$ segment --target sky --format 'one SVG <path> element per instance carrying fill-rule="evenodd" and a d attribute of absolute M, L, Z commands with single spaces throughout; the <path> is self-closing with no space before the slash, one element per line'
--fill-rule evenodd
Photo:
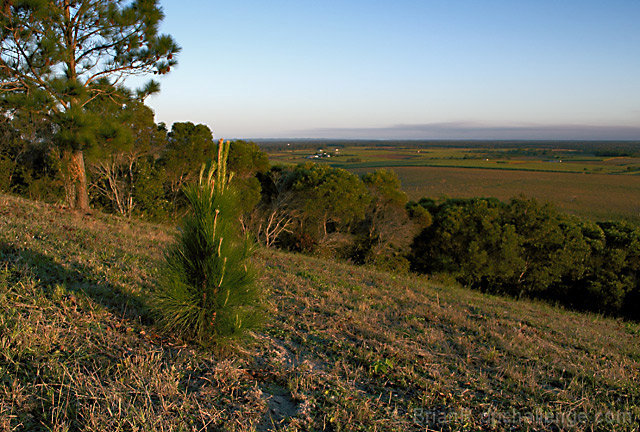
<path fill-rule="evenodd" d="M 640 0 L 272 0 L 266 1 L 160 0 L 166 16 L 160 31 L 171 34 L 182 48 L 177 67 L 161 79 L 161 93 L 147 99 L 159 122 L 189 121 L 207 124 L 217 137 L 236 138 L 523 139 L 640 139 Z"/>

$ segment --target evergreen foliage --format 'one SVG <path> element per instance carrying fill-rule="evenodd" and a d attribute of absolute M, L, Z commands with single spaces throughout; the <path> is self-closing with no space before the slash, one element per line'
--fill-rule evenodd
<path fill-rule="evenodd" d="M 133 75 L 166 74 L 176 62 L 175 56 L 181 50 L 170 36 L 157 32 L 164 15 L 156 0 L 136 0 L 129 2 L 118 0 L 23 0 L 4 2 L 0 14 L 0 108 L 4 115 L 11 110 L 34 113 L 56 125 L 55 143 L 63 155 L 67 201 L 70 206 L 85 210 L 89 208 L 88 190 L 83 152 L 95 143 L 102 120 L 88 108 L 94 99 L 100 97 L 116 97 L 127 79 Z M 139 99 L 159 90 L 158 82 L 151 81 L 136 92 Z"/>
<path fill-rule="evenodd" d="M 640 301 L 640 229 L 625 222 L 585 222 L 557 212 L 549 205 L 542 205 L 533 200 L 518 198 L 506 203 L 493 199 L 451 199 L 438 204 L 430 200 L 422 200 L 417 204 L 433 214 L 433 224 L 416 236 L 412 245 L 411 264 L 414 271 L 429 273 L 445 272 L 453 275 L 460 283 L 486 292 L 549 300 L 571 308 L 639 319 Z"/>
<path fill-rule="evenodd" d="M 247 330 L 255 326 L 259 322 L 261 293 L 255 281 L 254 271 L 249 261 L 252 250 L 252 243 L 240 233 L 237 194 L 230 182 L 234 174 L 227 172 L 227 160 L 229 152 L 229 142 L 225 145 L 221 139 L 218 149 L 218 160 L 201 170 L 199 181 L 184 188 L 184 193 L 189 204 L 190 212 L 184 219 L 175 245 L 170 248 L 166 255 L 166 263 L 155 299 L 155 306 L 161 325 L 168 330 L 186 339 L 194 340 L 205 346 L 215 344 L 230 337 L 240 336 Z"/>
<path fill-rule="evenodd" d="M 405 272 L 409 270 L 409 262 L 405 255 L 413 238 L 424 226 L 414 223 L 406 207 L 408 199 L 406 193 L 402 191 L 400 181 L 395 172 L 387 169 L 380 169 L 363 175 L 361 180 L 368 190 L 371 198 L 364 219 L 356 231 L 356 237 L 352 257 L 353 262 L 371 264 L 386 271 Z"/>
<path fill-rule="evenodd" d="M 121 91 L 121 97 L 115 100 L 110 97 L 99 97 L 94 99 L 87 109 L 100 117 L 102 121 L 97 131 L 95 143 L 87 153 L 87 166 L 90 176 L 89 181 L 93 204 L 98 205 L 104 210 L 117 213 L 128 218 L 135 214 L 146 214 L 148 218 L 158 213 L 154 209 L 162 210 L 166 207 L 160 180 L 153 186 L 149 181 L 151 177 L 159 177 L 150 171 L 153 166 L 154 155 L 166 147 L 166 133 L 158 128 L 154 121 L 154 112 L 142 102 L 133 98 L 127 91 Z M 127 100 L 126 104 L 121 104 L 121 100 Z"/>
<path fill-rule="evenodd" d="M 348 232 L 357 223 L 363 219 L 371 198 L 364 184 L 359 177 L 343 169 L 313 163 L 299 164 L 289 172 L 283 180 L 285 184 L 285 188 L 291 192 L 293 206 L 298 209 L 299 221 L 296 236 L 303 241 L 306 237 L 312 245 L 327 239 L 328 234 L 337 231 Z"/>

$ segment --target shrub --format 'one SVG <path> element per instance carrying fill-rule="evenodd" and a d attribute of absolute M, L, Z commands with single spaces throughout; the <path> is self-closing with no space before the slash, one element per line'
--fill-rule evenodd
<path fill-rule="evenodd" d="M 233 176 L 226 173 L 226 163 L 229 147 L 221 141 L 219 145 L 217 163 L 212 162 L 208 170 L 202 169 L 198 183 L 185 187 L 184 192 L 190 211 L 184 219 L 175 244 L 166 252 L 166 260 L 154 302 L 160 324 L 166 329 L 185 339 L 193 340 L 205 346 L 215 344 L 228 338 L 242 335 L 244 331 L 255 326 L 260 315 L 261 294 L 255 281 L 254 272 L 249 262 L 252 246 L 248 238 L 241 235 L 238 217 L 239 213 L 236 193 L 230 181 Z"/>
<path fill-rule="evenodd" d="M 172 203 L 166 198 L 163 186 L 163 178 L 164 172 L 163 168 L 151 158 L 141 158 L 137 164 L 135 182 L 133 192 L 136 205 L 134 209 L 135 215 L 144 219 L 152 221 L 165 221 L 170 218 Z"/>

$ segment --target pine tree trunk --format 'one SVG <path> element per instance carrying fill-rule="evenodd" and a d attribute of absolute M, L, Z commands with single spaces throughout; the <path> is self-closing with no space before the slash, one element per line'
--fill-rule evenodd
<path fill-rule="evenodd" d="M 77 209 L 84 211 L 89 211 L 89 203 L 87 183 L 86 172 L 84 161 L 83 152 L 82 150 L 77 150 L 72 153 L 72 160 L 77 169 L 77 174 L 76 197 L 75 201 Z"/>
<path fill-rule="evenodd" d="M 89 211 L 89 204 L 86 173 L 83 154 L 83 150 L 74 150 L 69 152 L 65 155 L 66 169 L 65 181 L 66 183 L 65 187 L 67 198 L 68 207 L 84 211 Z"/>

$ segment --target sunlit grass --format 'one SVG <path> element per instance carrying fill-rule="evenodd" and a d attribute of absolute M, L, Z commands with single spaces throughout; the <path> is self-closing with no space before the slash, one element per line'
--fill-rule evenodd
<path fill-rule="evenodd" d="M 505 430 L 505 425 L 490 426 L 485 416 L 511 413 L 584 414 L 588 419 L 565 430 L 634 430 L 640 411 L 640 328 L 637 324 L 566 311 L 545 304 L 494 297 L 460 288 L 443 278 L 407 277 L 289 253 L 260 251 L 254 259 L 260 271 L 259 282 L 268 292 L 270 319 L 249 345 L 236 347 L 224 355 L 210 353 L 158 332 L 148 311 L 147 297 L 154 288 L 162 255 L 173 228 L 123 220 L 106 215 L 80 216 L 68 211 L 7 196 L 0 196 L 0 377 L 0 430 L 189 430 L 426 430 Z M 519 421 L 511 430 L 559 430 L 555 425 Z M 594 422 L 594 414 L 619 413 L 615 424 Z M 446 423 L 426 423 L 424 413 L 450 414 Z"/>

